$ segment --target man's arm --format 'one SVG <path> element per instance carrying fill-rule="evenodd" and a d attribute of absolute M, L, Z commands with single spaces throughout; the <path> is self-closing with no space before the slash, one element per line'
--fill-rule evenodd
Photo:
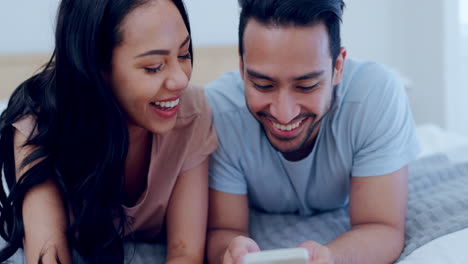
<path fill-rule="evenodd" d="M 62 199 L 57 186 L 52 180 L 50 180 L 42 184 L 37 185 L 27 192 L 24 199 L 22 208 L 24 231 L 24 243 L 25 255 L 27 263 L 37 263 L 41 254 L 43 263 L 55 263 L 56 257 L 60 259 L 61 263 L 71 263 L 70 255 L 67 240 L 65 234 L 67 219 Z M 20 166 L 22 162 L 35 148 L 28 146 L 22 147 L 26 141 L 26 137 L 16 130 L 14 137 L 15 157 L 16 171 L 17 179 L 31 167 L 39 162 L 39 160 L 32 163 L 23 168 Z"/>
<path fill-rule="evenodd" d="M 209 264 L 228 264 L 235 263 L 243 256 L 249 252 L 259 251 L 258 245 L 252 239 L 248 238 L 249 212 L 248 199 L 246 195 L 229 194 L 210 189 L 209 208 L 208 235 L 207 251 Z"/>
<path fill-rule="evenodd" d="M 370 263 L 374 264 L 385 263 L 391 263 L 399 257 L 404 245 L 404 237 L 407 196 L 407 182 L 408 174 L 407 165 L 397 171 L 386 175 L 373 177 L 353 177 L 351 182 L 350 199 L 350 217 L 352 227 L 350 231 L 344 233 L 325 246 L 330 250 L 333 261 L 330 263 L 339 264 L 343 263 L 352 264 L 356 263 L 363 264 Z M 310 263 L 319 263 L 313 261 Z"/>

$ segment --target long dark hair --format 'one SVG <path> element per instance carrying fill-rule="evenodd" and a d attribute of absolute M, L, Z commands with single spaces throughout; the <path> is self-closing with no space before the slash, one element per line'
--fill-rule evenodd
<path fill-rule="evenodd" d="M 0 252 L 0 262 L 5 261 L 23 246 L 24 230 L 22 216 L 22 206 L 25 194 L 35 186 L 50 180 L 54 181 L 58 186 L 66 208 L 74 220 L 68 219 L 67 236 L 69 246 L 85 263 L 122 263 L 124 258 L 122 237 L 127 227 L 127 219 L 122 207 L 124 182 L 124 165 L 128 150 L 129 138 L 124 114 L 102 74 L 110 70 L 113 49 L 122 42 L 121 24 L 126 15 L 136 8 L 153 0 L 62 0 L 58 11 L 55 41 L 55 49 L 49 61 L 41 72 L 22 83 L 13 93 L 6 109 L 0 117 L 0 169 L 4 174 L 7 185 L 0 189 L 0 234 L 8 243 Z M 35 133 L 28 138 L 26 145 L 34 146 L 35 150 L 22 162 L 21 167 L 36 162 L 16 183 L 13 143 L 14 131 L 12 124 L 27 116 L 31 116 L 35 121 Z M 173 0 L 181 14 L 188 31 L 190 33 L 188 17 L 182 0 Z M 8 195 L 3 188 L 10 189 Z M 192 55 L 192 45 L 188 48 Z"/>

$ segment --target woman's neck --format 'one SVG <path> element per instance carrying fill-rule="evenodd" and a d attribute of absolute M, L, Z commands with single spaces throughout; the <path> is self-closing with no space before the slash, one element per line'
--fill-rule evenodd
<path fill-rule="evenodd" d="M 140 142 L 144 139 L 147 138 L 150 133 L 147 129 L 132 124 L 128 124 L 127 127 L 128 127 L 129 139 L 129 145 L 133 144 L 131 143 L 134 142 Z"/>

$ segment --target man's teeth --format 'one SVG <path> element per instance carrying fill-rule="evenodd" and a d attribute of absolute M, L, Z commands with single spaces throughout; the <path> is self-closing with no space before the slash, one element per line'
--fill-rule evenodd
<path fill-rule="evenodd" d="M 178 105 L 180 100 L 181 99 L 177 99 L 172 101 L 170 101 L 159 102 L 157 101 L 153 103 L 157 106 L 168 108 L 172 108 Z"/>
<path fill-rule="evenodd" d="M 277 124 L 279 123 L 272 122 L 273 126 L 278 129 L 284 131 L 289 131 L 294 129 L 298 127 L 299 127 L 303 120 L 301 120 L 297 122 L 292 124 L 287 125 Z"/>

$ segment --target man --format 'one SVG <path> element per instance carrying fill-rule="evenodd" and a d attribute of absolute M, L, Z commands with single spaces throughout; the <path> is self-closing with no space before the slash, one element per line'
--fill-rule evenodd
<path fill-rule="evenodd" d="M 241 0 L 239 35 L 240 72 L 228 73 L 206 87 L 206 94 L 213 109 L 213 116 L 220 143 L 212 158 L 210 169 L 210 218 L 208 240 L 208 258 L 210 263 L 239 263 L 246 253 L 260 250 L 256 242 L 248 237 L 248 224 L 249 206 L 270 213 L 297 213 L 303 215 L 311 215 L 349 205 L 351 229 L 324 246 L 312 240 L 298 245 L 309 250 L 310 263 L 389 263 L 397 259 L 404 246 L 404 229 L 407 195 L 407 164 L 416 157 L 419 149 L 414 130 L 414 125 L 404 90 L 396 75 L 378 64 L 346 60 L 346 50 L 340 45 L 340 23 L 344 4 L 342 0 Z"/>

